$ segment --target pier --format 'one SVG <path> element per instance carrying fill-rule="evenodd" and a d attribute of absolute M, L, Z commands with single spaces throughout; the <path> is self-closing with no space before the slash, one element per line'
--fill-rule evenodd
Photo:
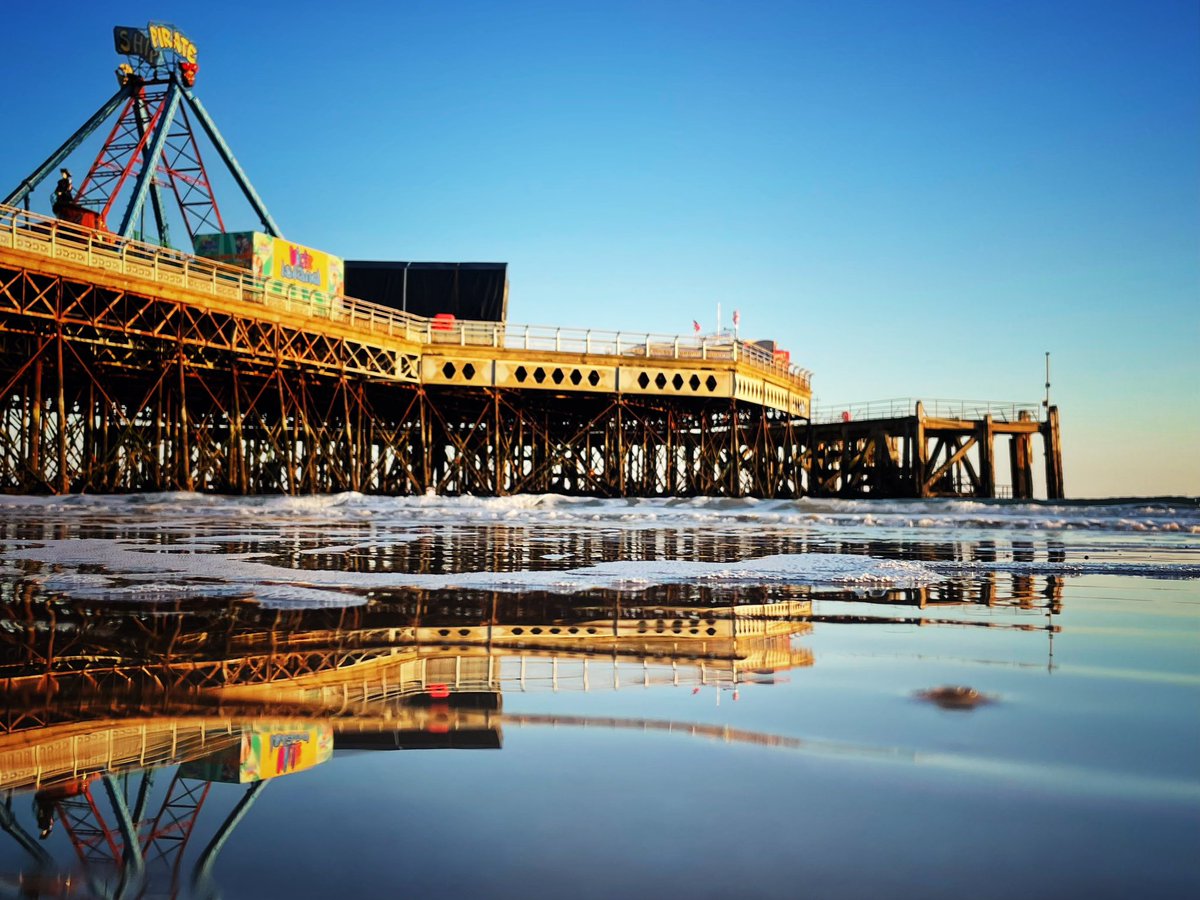
<path fill-rule="evenodd" d="M 1042 436 L 1048 497 L 1063 496 L 1057 409 L 1004 421 L 991 415 L 952 419 L 914 409 L 872 420 L 827 425 L 813 418 L 810 374 L 770 341 L 746 342 L 735 334 L 681 336 L 515 325 L 506 321 L 507 281 L 495 316 L 416 315 L 407 307 L 409 265 L 403 264 L 404 291 L 397 306 L 345 296 L 351 265 L 388 268 L 388 263 L 344 264 L 340 258 L 287 241 L 196 94 L 196 46 L 174 27 L 150 24 L 147 29 L 116 28 L 119 89 L 58 148 L 0 199 L 0 492 L 49 493 L 183 490 L 239 494 L 355 491 L 388 495 L 558 493 L 611 497 L 838 497 L 1033 496 L 1031 438 Z M 207 143 L 261 224 L 262 232 L 230 232 L 199 149 Z M 53 218 L 30 211 L 30 197 L 86 139 L 108 133 L 78 190 L 65 167 L 53 195 Z M 995 437 L 1011 437 L 1011 485 L 996 485 Z M 188 253 L 173 249 L 167 216 L 173 209 L 187 234 Z M 149 212 L 159 241 L 142 241 Z"/>
<path fill-rule="evenodd" d="M 1032 438 L 1043 438 L 1048 496 L 1063 496 L 1057 408 L 1041 422 L 1026 408 L 1009 421 L 988 411 L 977 417 L 930 415 L 919 405 L 909 414 L 828 423 L 812 421 L 810 373 L 743 341 L 515 326 L 505 323 L 459 321 L 436 331 L 432 320 L 345 297 L 334 309 L 306 302 L 230 266 L 4 206 L 0 211 L 0 490 L 20 493 L 179 490 L 237 493 L 354 491 L 390 494 L 555 492 L 603 496 L 864 497 L 997 496 L 994 439 L 1011 437 L 1012 498 L 1032 498 Z"/>

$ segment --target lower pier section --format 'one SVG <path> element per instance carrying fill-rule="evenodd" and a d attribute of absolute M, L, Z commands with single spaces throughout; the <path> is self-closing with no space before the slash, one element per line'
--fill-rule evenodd
<path fill-rule="evenodd" d="M 0 222 L 0 493 L 54 493 L 186 490 L 228 493 L 506 494 L 551 492 L 594 496 L 915 497 L 1033 497 L 1033 439 L 1042 437 L 1047 496 L 1064 495 L 1057 409 L 1039 422 L 1036 408 L 1007 418 L 927 415 L 920 404 L 863 421 L 812 422 L 809 375 L 764 348 L 725 336 L 694 338 L 529 328 L 463 322 L 449 332 L 407 315 L 344 297 L 335 311 L 296 303 L 235 270 L 130 241 L 115 246 L 101 235 L 50 221 L 29 225 L 19 211 Z M 1007 441 L 1009 484 L 998 481 L 998 442 Z"/>
<path fill-rule="evenodd" d="M 975 418 L 928 415 L 922 403 L 917 402 L 911 415 L 811 425 L 806 454 L 806 493 L 812 496 L 855 498 L 881 497 L 906 498 L 954 497 L 1032 499 L 1034 495 L 1034 438 L 1042 441 L 1046 498 L 1059 499 L 1064 497 L 1061 445 L 1058 407 L 1050 407 L 1045 421 L 1038 421 L 1033 410 L 1015 410 L 1000 419 L 987 411 Z M 997 455 L 998 439 L 1007 442 L 1007 459 Z M 1006 469 L 1010 480 L 1005 484 L 998 479 Z"/>
<path fill-rule="evenodd" d="M 408 384 L 237 364 L 208 367 L 178 358 L 142 359 L 137 367 L 99 366 L 69 346 L 61 358 L 55 342 L 25 357 L 28 363 L 1 374 L 0 415 L 0 490 L 12 493 L 49 493 L 185 490 L 244 494 L 354 491 L 400 495 L 426 493 L 492 495 L 540 491 L 605 496 L 734 496 L 791 497 L 803 494 L 801 459 L 807 421 L 777 410 L 732 399 L 677 399 L 582 393 L 561 396 L 549 392 Z"/>
<path fill-rule="evenodd" d="M 1027 411 L 1010 420 L 933 418 L 917 403 L 913 415 L 819 425 L 787 411 L 734 398 L 662 397 L 579 391 L 570 393 L 502 387 L 414 384 L 262 364 L 200 354 L 140 354 L 125 360 L 108 348 L 83 347 L 57 337 L 3 335 L 7 365 L 0 377 L 0 492 L 53 493 L 186 490 L 242 494 L 356 491 L 391 495 L 557 493 L 597 496 L 750 496 L 766 498 L 1034 497 L 1034 439 L 1041 437 L 1047 497 L 1064 496 L 1057 408 L 1039 422 Z M 1007 442 L 1007 454 L 997 454 L 998 442 Z M 1008 468 L 1008 485 L 996 476 Z"/>

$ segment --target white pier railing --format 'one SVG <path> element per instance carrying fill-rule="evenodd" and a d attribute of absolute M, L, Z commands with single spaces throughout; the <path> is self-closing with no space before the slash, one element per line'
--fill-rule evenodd
<path fill-rule="evenodd" d="M 392 336 L 427 345 L 479 346 L 559 353 L 741 362 L 789 380 L 797 388 L 809 390 L 811 372 L 783 360 L 760 346 L 728 336 L 689 336 L 512 324 L 485 321 L 432 319 L 349 297 L 332 298 L 275 280 L 258 279 L 244 269 L 152 244 L 124 238 L 12 207 L 0 205 L 0 246 L 169 286 L 240 301 L 340 324 L 371 334 Z"/>

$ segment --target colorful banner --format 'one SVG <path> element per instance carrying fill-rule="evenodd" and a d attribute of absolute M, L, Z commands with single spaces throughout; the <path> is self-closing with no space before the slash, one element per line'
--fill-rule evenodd
<path fill-rule="evenodd" d="M 294 286 L 299 289 L 305 298 L 311 293 L 318 297 L 331 298 L 342 296 L 344 286 L 344 263 L 340 258 L 278 238 L 255 232 L 254 236 L 252 270 L 255 276 L 282 286 L 285 291 Z"/>
<path fill-rule="evenodd" d="M 248 269 L 255 277 L 265 281 L 268 292 L 303 302 L 311 302 L 319 308 L 328 308 L 344 291 L 344 263 L 341 258 L 279 238 L 257 232 L 197 234 L 193 242 L 196 255 Z"/>
<path fill-rule="evenodd" d="M 243 729 L 239 745 L 205 758 L 186 763 L 180 767 L 180 774 L 185 777 L 230 783 L 249 783 L 309 769 L 331 758 L 333 749 L 333 733 L 329 725 L 321 724 L 290 729 L 281 728 L 248 727 Z"/>

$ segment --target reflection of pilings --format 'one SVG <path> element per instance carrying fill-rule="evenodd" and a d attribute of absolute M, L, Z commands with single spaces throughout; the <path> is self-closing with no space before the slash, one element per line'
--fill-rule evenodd
<path fill-rule="evenodd" d="M 135 825 L 122 792 L 118 791 L 112 777 L 106 774 L 102 779 L 111 806 L 116 817 L 123 845 L 119 882 L 114 897 L 124 897 L 130 892 L 136 893 L 142 885 L 145 877 L 145 861 Z"/>
<path fill-rule="evenodd" d="M 249 787 L 198 858 L 194 871 L 193 882 L 195 896 L 199 898 L 210 898 L 216 896 L 216 890 L 212 878 L 212 870 L 218 855 L 237 826 L 249 811 L 257 798 L 265 788 L 268 782 L 260 780 Z"/>
<path fill-rule="evenodd" d="M 55 609 L 47 604 L 48 629 L 30 627 L 29 634 L 38 636 L 33 647 L 25 637 L 15 637 L 9 651 L 26 665 L 9 667 L 13 676 L 0 682 L 10 689 L 53 675 L 59 679 L 69 676 L 96 684 L 152 679 L 165 687 L 207 687 L 288 680 L 434 650 L 450 645 L 491 647 L 542 646 L 563 650 L 696 658 L 718 656 L 735 658 L 744 655 L 737 645 L 750 639 L 802 633 L 810 627 L 803 621 L 812 608 L 806 600 L 704 609 L 684 608 L 641 610 L 641 618 L 624 618 L 617 606 L 612 619 L 516 626 L 494 623 L 443 628 L 416 626 L 298 631 L 253 629 L 222 641 L 212 639 L 199 622 L 187 633 L 176 619 L 176 630 L 149 638 L 142 630 L 130 633 L 127 643 L 112 640 L 111 629 L 97 628 L 94 639 L 86 642 L 79 632 L 88 628 L 86 608 L 79 613 L 80 629 L 68 630 L 56 646 Z M 105 653 L 100 649 L 106 644 L 116 645 Z"/>
<path fill-rule="evenodd" d="M 970 580 L 949 580 L 915 587 L 875 589 L 851 593 L 845 592 L 826 592 L 813 596 L 816 601 L 841 601 L 859 604 L 894 606 L 939 607 L 980 605 L 993 608 L 1004 607 L 1017 607 L 1021 609 L 1048 608 L 1056 614 L 1061 612 L 1064 580 L 1061 576 L 990 571 L 973 576 Z M 822 621 L 819 617 L 811 621 Z"/>
<path fill-rule="evenodd" d="M 1041 622 L 1037 624 L 1017 622 L 998 622 L 989 620 L 955 619 L 920 617 L 873 616 L 872 615 L 848 614 L 818 614 L 813 616 L 813 622 L 828 624 L 886 624 L 928 626 L 955 626 L 963 628 L 991 628 L 1001 630 L 1032 632 L 1045 631 L 1058 634 L 1061 630 L 1061 626 Z"/>
<path fill-rule="evenodd" d="M 28 853 L 39 866 L 48 866 L 52 864 L 52 859 L 43 846 L 37 842 L 15 817 L 12 810 L 12 796 L 10 793 L 0 805 L 0 827 L 14 838 L 19 845 Z"/>

